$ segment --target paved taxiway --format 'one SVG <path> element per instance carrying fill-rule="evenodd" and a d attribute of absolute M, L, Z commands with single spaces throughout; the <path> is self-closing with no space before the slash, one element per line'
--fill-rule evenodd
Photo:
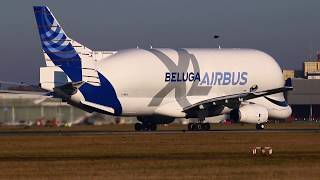
<path fill-rule="evenodd" d="M 320 129 L 317 128 L 313 129 L 267 129 L 259 131 L 252 129 L 221 129 L 206 131 L 197 131 L 175 130 L 171 130 L 149 131 L 144 132 L 128 131 L 65 131 L 67 130 L 61 131 L 7 131 L 1 132 L 0 130 L 0 136 L 72 136 L 93 135 L 99 135 L 103 136 L 108 135 L 117 135 L 138 134 L 174 134 L 189 133 L 187 134 L 194 133 L 221 133 L 225 132 L 236 133 L 270 133 L 295 132 L 299 133 L 300 132 L 307 132 L 320 133 Z"/>

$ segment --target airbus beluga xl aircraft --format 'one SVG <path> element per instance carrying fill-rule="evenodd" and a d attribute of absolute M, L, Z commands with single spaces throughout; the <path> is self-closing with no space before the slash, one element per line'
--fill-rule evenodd
<path fill-rule="evenodd" d="M 40 82 L 41 88 L 50 91 L 53 97 L 60 98 L 70 104 L 89 112 L 98 112 L 115 116 L 136 116 L 140 123 L 135 124 L 135 130 L 155 130 L 158 124 L 173 122 L 175 118 L 196 118 L 197 122 L 188 124 L 188 130 L 210 130 L 210 124 L 205 122 L 205 118 L 228 113 L 233 121 L 256 124 L 256 129 L 262 129 L 269 118 L 276 119 L 283 119 L 291 116 L 291 109 L 286 102 L 283 93 L 291 88 L 285 87 L 280 67 L 274 59 L 267 54 L 257 50 L 247 49 L 215 49 L 185 48 L 173 49 L 161 48 L 141 49 L 137 48 L 117 51 L 94 51 L 69 38 L 51 12 L 47 6 L 35 6 L 34 11 L 40 36 L 41 44 L 47 67 L 40 67 Z"/>

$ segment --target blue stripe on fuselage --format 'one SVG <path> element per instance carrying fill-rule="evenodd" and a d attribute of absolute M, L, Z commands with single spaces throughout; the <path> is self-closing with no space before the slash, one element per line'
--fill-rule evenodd
<path fill-rule="evenodd" d="M 88 83 L 86 83 L 80 87 L 80 91 L 83 95 L 85 97 L 86 101 L 93 102 L 97 104 L 113 108 L 115 112 L 114 113 L 116 116 L 121 115 L 122 111 L 122 107 L 117 97 L 116 92 L 112 85 L 111 84 L 102 74 L 98 72 L 99 77 L 101 85 L 102 86 L 94 86 Z"/>

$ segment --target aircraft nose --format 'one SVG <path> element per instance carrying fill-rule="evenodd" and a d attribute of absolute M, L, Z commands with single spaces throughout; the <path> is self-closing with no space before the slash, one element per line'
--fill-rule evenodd
<path fill-rule="evenodd" d="M 279 119 L 286 119 L 290 117 L 292 112 L 292 110 L 290 106 L 289 105 L 284 108 L 278 109 L 273 109 L 269 111 L 269 117 Z"/>
<path fill-rule="evenodd" d="M 288 106 L 284 113 L 285 118 L 286 118 L 290 117 L 292 113 L 292 109 L 291 106 L 288 105 Z"/>

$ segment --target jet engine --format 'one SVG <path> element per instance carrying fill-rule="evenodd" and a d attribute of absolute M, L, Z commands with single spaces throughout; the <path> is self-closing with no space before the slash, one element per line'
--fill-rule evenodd
<path fill-rule="evenodd" d="M 233 121 L 238 122 L 250 123 L 255 124 L 261 124 L 267 122 L 268 118 L 268 110 L 264 107 L 260 105 L 254 104 L 249 104 L 247 105 L 242 106 L 238 109 L 235 109 L 230 112 L 230 117 Z"/>

